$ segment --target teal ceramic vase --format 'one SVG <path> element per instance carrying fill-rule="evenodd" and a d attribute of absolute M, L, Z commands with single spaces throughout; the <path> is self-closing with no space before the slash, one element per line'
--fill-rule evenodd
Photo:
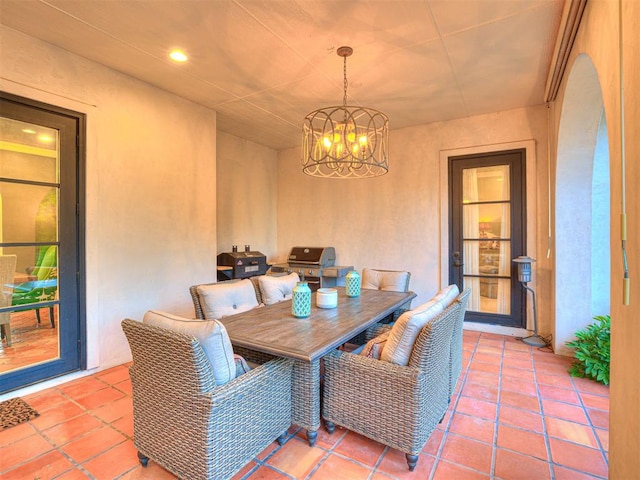
<path fill-rule="evenodd" d="M 346 294 L 349 297 L 357 297 L 360 295 L 361 287 L 360 277 L 358 273 L 354 270 L 348 272 L 345 278 Z"/>
<path fill-rule="evenodd" d="M 305 318 L 309 316 L 311 312 L 312 294 L 307 282 L 298 282 L 296 286 L 293 290 L 292 299 L 292 314 L 298 318 Z"/>

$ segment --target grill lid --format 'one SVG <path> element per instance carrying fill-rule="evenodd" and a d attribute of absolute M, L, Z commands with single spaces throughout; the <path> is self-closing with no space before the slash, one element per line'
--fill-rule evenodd
<path fill-rule="evenodd" d="M 223 266 L 234 266 L 266 264 L 266 255 L 258 251 L 246 251 L 244 252 L 224 252 L 217 255 L 217 264 Z"/>
<path fill-rule="evenodd" d="M 322 267 L 330 267 L 335 265 L 335 251 L 334 247 L 299 247 L 293 247 L 288 258 L 288 263 L 291 265 L 316 265 Z"/>

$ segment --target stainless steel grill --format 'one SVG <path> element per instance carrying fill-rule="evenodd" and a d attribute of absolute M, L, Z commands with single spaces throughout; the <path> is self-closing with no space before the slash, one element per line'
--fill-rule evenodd
<path fill-rule="evenodd" d="M 288 262 L 283 264 L 274 264 L 269 271 L 270 274 L 277 275 L 295 272 L 308 283 L 313 292 L 319 288 L 332 287 L 344 284 L 344 278 L 349 271 L 354 268 L 351 266 L 335 266 L 335 262 L 336 256 L 334 247 L 297 247 L 293 247 L 288 257 Z"/>

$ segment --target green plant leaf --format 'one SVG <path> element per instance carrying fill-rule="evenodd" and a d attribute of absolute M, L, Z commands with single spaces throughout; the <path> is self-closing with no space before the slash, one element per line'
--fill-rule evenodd
<path fill-rule="evenodd" d="M 594 317 L 595 322 L 582 329 L 574 333 L 576 339 L 566 343 L 566 345 L 574 350 L 574 356 L 576 360 L 570 367 L 569 372 L 572 376 L 581 377 L 587 377 L 604 384 L 608 385 L 609 381 L 610 365 L 610 315 Z"/>

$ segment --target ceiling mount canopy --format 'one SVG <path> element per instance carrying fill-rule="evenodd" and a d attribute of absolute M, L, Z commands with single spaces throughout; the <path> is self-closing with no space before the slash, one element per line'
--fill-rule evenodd
<path fill-rule="evenodd" d="M 350 46 L 343 46 L 337 49 L 337 55 L 344 58 L 344 93 L 342 106 L 327 107 L 311 112 L 305 117 L 303 125 L 303 172 L 311 176 L 327 178 L 360 178 L 381 176 L 388 172 L 388 117 L 380 111 L 365 107 L 347 105 L 347 86 L 346 59 L 354 52 Z"/>

